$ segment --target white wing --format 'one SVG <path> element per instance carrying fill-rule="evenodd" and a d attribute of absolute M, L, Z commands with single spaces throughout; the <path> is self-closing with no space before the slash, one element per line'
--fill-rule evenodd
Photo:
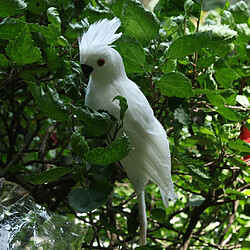
<path fill-rule="evenodd" d="M 125 169 L 132 184 L 138 193 L 142 192 L 146 184 L 149 179 L 158 185 L 162 194 L 163 199 L 165 206 L 168 206 L 168 199 L 175 200 L 177 197 L 174 191 L 173 184 L 171 177 L 171 163 L 169 147 L 167 136 L 164 129 L 157 119 L 155 118 L 152 110 L 146 98 L 134 82 L 131 81 L 127 78 L 121 78 L 118 83 L 113 83 L 108 87 L 112 87 L 112 89 L 105 87 L 102 88 L 100 84 L 96 85 L 90 82 L 88 86 L 86 97 L 86 105 L 94 109 L 105 109 L 119 120 L 119 109 L 118 100 L 112 101 L 115 96 L 120 95 L 126 98 L 128 103 L 128 109 L 125 115 L 124 126 L 121 133 L 125 132 L 129 137 L 131 141 L 131 146 L 135 148 L 130 152 L 126 158 L 121 161 Z"/>

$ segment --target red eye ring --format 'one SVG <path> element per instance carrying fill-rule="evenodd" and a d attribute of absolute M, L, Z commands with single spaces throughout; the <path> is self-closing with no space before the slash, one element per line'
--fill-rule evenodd
<path fill-rule="evenodd" d="M 105 64 L 105 60 L 103 59 L 98 59 L 97 61 L 97 65 L 101 67 L 102 66 Z"/>

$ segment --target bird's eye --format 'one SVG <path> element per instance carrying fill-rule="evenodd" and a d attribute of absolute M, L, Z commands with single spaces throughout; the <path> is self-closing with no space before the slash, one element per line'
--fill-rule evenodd
<path fill-rule="evenodd" d="M 105 64 L 105 60 L 103 59 L 98 59 L 97 61 L 97 65 L 101 67 L 102 66 Z"/>

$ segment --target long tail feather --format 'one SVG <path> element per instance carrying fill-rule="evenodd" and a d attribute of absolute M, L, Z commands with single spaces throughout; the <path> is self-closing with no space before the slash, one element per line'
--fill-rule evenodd
<path fill-rule="evenodd" d="M 139 213 L 140 231 L 140 238 L 139 242 L 140 246 L 148 244 L 147 243 L 147 238 L 146 240 L 147 234 L 147 223 L 146 210 L 145 199 L 145 195 L 144 190 L 137 193 L 137 194 L 139 209 Z"/>

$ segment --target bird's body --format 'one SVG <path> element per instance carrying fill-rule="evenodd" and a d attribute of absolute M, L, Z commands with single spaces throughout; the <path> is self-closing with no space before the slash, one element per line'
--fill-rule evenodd
<path fill-rule="evenodd" d="M 99 45 L 92 42 L 92 46 L 80 49 L 81 62 L 93 68 L 93 72 L 90 78 L 87 89 L 86 94 L 85 104 L 91 108 L 97 110 L 99 109 L 106 110 L 119 120 L 120 109 L 118 100 L 112 100 L 119 95 L 127 99 L 128 108 L 125 114 L 123 126 L 119 133 L 125 133 L 129 138 L 133 148 L 125 158 L 121 162 L 138 196 L 138 200 L 141 226 L 140 239 L 141 246 L 146 243 L 146 229 L 147 227 L 144 194 L 145 185 L 150 180 L 157 184 L 161 192 L 164 204 L 167 208 L 169 199 L 175 200 L 176 198 L 171 177 L 171 165 L 169 145 L 165 131 L 163 127 L 155 117 L 152 109 L 146 98 L 135 83 L 126 76 L 125 70 L 121 56 L 116 50 L 109 46 L 105 45 Z M 109 24 L 115 26 L 112 31 L 113 35 L 120 24 L 119 19 L 115 18 L 111 21 L 105 20 L 91 26 L 93 31 L 96 24 L 96 29 Z M 86 38 L 87 34 L 80 42 L 80 46 L 87 40 L 92 40 Z M 100 60 L 104 60 L 104 65 L 100 65 Z M 119 37 L 115 37 L 109 39 L 112 41 Z"/>

